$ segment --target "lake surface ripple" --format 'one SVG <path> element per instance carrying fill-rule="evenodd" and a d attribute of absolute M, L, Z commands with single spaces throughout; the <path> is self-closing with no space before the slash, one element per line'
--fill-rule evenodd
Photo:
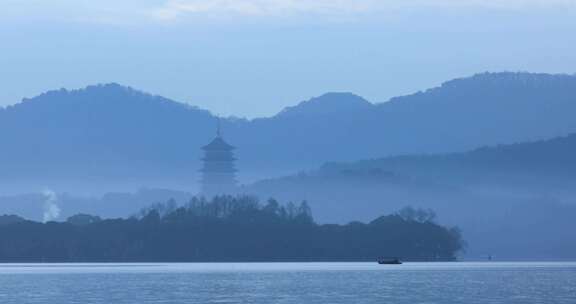
<path fill-rule="evenodd" d="M 408 263 L 401 265 L 379 265 L 375 263 L 181 263 L 109 264 L 0 264 L 0 304 L 23 303 L 56 303 L 60 304 L 77 303 L 87 304 L 96 303 L 118 304 L 127 303 L 260 303 L 411 303 L 516 303 L 520 304 L 541 303 L 576 303 L 576 262 L 517 262 L 456 262 L 452 263 Z"/>

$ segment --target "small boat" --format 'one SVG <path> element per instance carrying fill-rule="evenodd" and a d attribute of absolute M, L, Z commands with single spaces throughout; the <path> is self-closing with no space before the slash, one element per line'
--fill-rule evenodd
<path fill-rule="evenodd" d="M 378 262 L 378 264 L 396 265 L 398 265 L 402 264 L 402 261 L 400 259 L 396 258 L 379 258 L 377 262 Z"/>

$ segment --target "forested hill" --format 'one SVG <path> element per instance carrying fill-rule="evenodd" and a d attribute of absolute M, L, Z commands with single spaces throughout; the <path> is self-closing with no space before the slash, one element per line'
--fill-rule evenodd
<path fill-rule="evenodd" d="M 444 83 L 439 87 L 379 103 L 372 103 L 351 93 L 329 93 L 285 109 L 273 117 L 250 120 L 229 118 L 223 120 L 223 132 L 228 142 L 238 147 L 240 179 L 246 181 L 284 174 L 318 166 L 326 161 L 351 161 L 396 155 L 463 151 L 483 146 L 527 141 L 566 135 L 576 131 L 576 76 L 521 73 L 485 73 Z M 199 167 L 200 147 L 208 142 L 215 133 L 215 117 L 209 112 L 161 97 L 147 94 L 115 84 L 88 87 L 80 90 L 60 90 L 46 93 L 0 110 L 0 194 L 7 187 L 16 190 L 19 183 L 35 190 L 49 186 L 61 191 L 74 191 L 82 187 L 99 188 L 103 192 L 122 189 L 123 183 L 133 189 L 143 186 L 189 189 L 198 178 L 196 171 Z"/>
<path fill-rule="evenodd" d="M 315 202 L 324 220 L 343 219 L 342 215 L 353 216 L 364 219 L 373 212 L 395 208 L 402 202 L 417 202 L 441 211 L 445 215 L 452 215 L 457 222 L 470 211 L 487 213 L 512 207 L 515 203 L 544 200 L 550 203 L 564 202 L 574 205 L 576 194 L 576 134 L 546 140 L 481 148 L 459 153 L 411 155 L 370 159 L 352 162 L 335 162 L 327 163 L 317 169 L 277 178 L 265 179 L 246 186 L 245 191 L 263 196 L 271 196 L 290 200 L 309 199 Z M 345 204 L 354 198 L 358 201 L 352 205 Z"/>
<path fill-rule="evenodd" d="M 496 251 L 500 256 L 537 258 L 568 257 L 576 254 L 574 239 L 576 208 L 576 134 L 547 140 L 482 148 L 462 153 L 454 153 L 392 157 L 350 162 L 329 163 L 315 170 L 283 177 L 264 180 L 245 187 L 246 191 L 265 197 L 272 196 L 287 200 L 307 199 L 313 202 L 321 221 L 344 221 L 352 218 L 366 220 L 376 213 L 386 213 L 408 203 L 436 210 L 442 215 L 443 222 L 455 224 L 462 228 L 471 244 L 468 252 L 473 255 Z"/>
<path fill-rule="evenodd" d="M 150 262 L 275 261 L 374 261 L 381 256 L 400 257 L 410 260 L 453 260 L 463 248 L 463 240 L 458 229 L 440 226 L 434 222 L 434 214 L 430 211 L 407 208 L 396 214 L 379 217 L 367 224 L 357 222 L 344 225 L 319 225 L 314 222 L 307 204 L 281 206 L 276 200 L 270 200 L 263 205 L 251 197 L 217 197 L 210 201 L 195 198 L 183 207 L 177 207 L 174 202 L 154 206 L 144 211 L 141 216 L 125 219 L 104 220 L 88 215 L 77 215 L 70 218 L 65 223 L 49 222 L 45 224 L 25 221 L 16 217 L 0 217 L 0 262 L 78 262 L 82 261 L 99 262 Z"/>
<path fill-rule="evenodd" d="M 86 184 L 98 184 L 104 180 L 119 181 L 123 179 L 137 178 L 141 181 L 162 180 L 171 176 L 181 180 L 185 170 L 176 170 L 174 166 L 186 164 L 194 165 L 198 147 L 210 140 L 214 133 L 208 126 L 215 126 L 214 118 L 209 112 L 157 96 L 150 95 L 116 84 L 106 84 L 73 91 L 64 90 L 52 91 L 10 107 L 0 110 L 0 163 L 2 168 L 0 177 L 9 180 L 39 181 L 40 187 L 53 187 L 49 181 L 62 180 L 70 184 L 70 189 L 77 185 L 76 181 L 82 181 Z"/>
<path fill-rule="evenodd" d="M 437 181 L 448 179 L 455 182 L 465 183 L 470 180 L 498 183 L 504 185 L 517 179 L 522 179 L 518 183 L 529 178 L 536 182 L 544 183 L 548 180 L 567 181 L 576 179 L 576 134 L 545 140 L 480 148 L 468 152 L 434 155 L 422 155 L 391 157 L 346 163 L 332 163 L 326 164 L 320 169 L 321 175 L 331 175 L 346 172 L 368 172 L 375 170 L 381 170 L 421 178 L 432 178 Z M 524 185 L 528 188 L 533 185 Z"/>

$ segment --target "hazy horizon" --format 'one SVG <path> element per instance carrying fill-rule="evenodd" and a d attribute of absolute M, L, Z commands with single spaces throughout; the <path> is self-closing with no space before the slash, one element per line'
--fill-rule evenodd
<path fill-rule="evenodd" d="M 576 26 L 576 0 L 0 0 L 0 229 L 0 303 L 149 303 L 347 303 L 352 301 L 364 303 L 576 303 L 576 259 Z"/>
<path fill-rule="evenodd" d="M 0 13 L 0 42 L 2 46 L 0 81 L 7 85 L 0 93 L 0 106 L 14 104 L 49 90 L 60 88 L 74 89 L 93 84 L 115 82 L 204 108 L 217 114 L 253 118 L 273 115 L 285 107 L 327 92 L 353 92 L 373 102 L 384 102 L 391 97 L 413 93 L 423 89 L 437 86 L 447 79 L 463 77 L 486 71 L 522 71 L 573 74 L 576 70 L 575 40 L 571 30 L 576 24 L 575 0 L 456 1 L 444 0 L 403 2 L 399 1 L 300 1 L 273 0 L 207 1 L 203 0 L 98 2 L 59 0 L 49 2 L 8 0 Z"/>

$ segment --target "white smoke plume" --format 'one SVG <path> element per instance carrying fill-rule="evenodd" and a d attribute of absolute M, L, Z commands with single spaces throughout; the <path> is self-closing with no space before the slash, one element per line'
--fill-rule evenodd
<path fill-rule="evenodd" d="M 44 223 L 55 220 L 60 216 L 61 208 L 57 205 L 58 199 L 57 194 L 53 191 L 49 189 L 44 189 L 43 194 L 46 198 L 44 202 L 43 211 L 43 221 Z"/>

